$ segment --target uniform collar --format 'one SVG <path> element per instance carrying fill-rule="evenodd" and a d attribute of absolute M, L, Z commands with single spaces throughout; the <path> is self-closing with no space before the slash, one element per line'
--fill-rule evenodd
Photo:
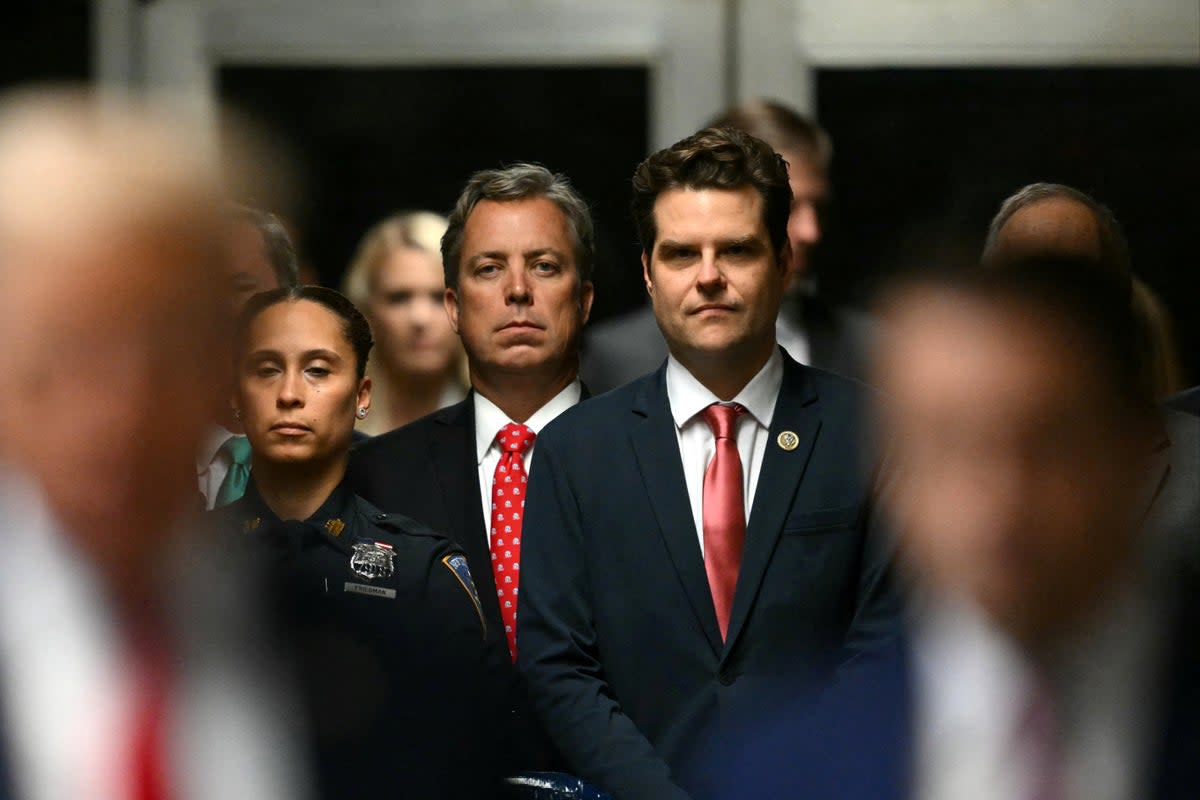
<path fill-rule="evenodd" d="M 329 544 L 342 552 L 349 554 L 357 537 L 356 497 L 343 482 L 339 483 L 313 514 L 303 522 Z M 252 476 L 241 503 L 243 528 L 249 533 L 262 527 L 283 524 L 280 519 L 262 498 Z"/>

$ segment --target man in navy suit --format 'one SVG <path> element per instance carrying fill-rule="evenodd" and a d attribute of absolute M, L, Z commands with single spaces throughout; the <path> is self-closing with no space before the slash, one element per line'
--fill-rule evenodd
<path fill-rule="evenodd" d="M 877 526 L 872 488 L 879 475 L 860 448 L 863 389 L 852 381 L 794 363 L 777 345 L 774 331 L 789 264 L 787 225 L 791 198 L 786 165 L 766 144 L 737 130 L 707 129 L 649 157 L 635 172 L 633 209 L 642 243 L 644 279 L 671 357 L 655 372 L 565 413 L 540 435 L 527 504 L 518 637 L 519 662 L 536 709 L 571 770 L 620 799 L 702 796 L 721 772 L 720 759 L 696 759 L 703 730 L 752 715 L 764 698 L 757 691 L 780 675 L 820 681 L 840 662 L 888 638 L 894 624 L 889 543 Z"/>

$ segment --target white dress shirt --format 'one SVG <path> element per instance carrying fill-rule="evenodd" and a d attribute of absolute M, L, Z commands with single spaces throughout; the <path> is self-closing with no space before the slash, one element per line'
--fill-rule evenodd
<path fill-rule="evenodd" d="M 700 382 L 671 355 L 666 367 L 666 385 L 671 412 L 674 420 L 683 468 L 698 540 L 703 554 L 703 485 L 705 472 L 715 451 L 715 440 L 711 429 L 700 413 L 710 405 L 722 401 Z M 748 411 L 737 419 L 736 430 L 737 447 L 742 464 L 745 513 L 747 522 L 753 505 L 755 491 L 768 443 L 770 427 L 783 380 L 783 357 L 777 347 L 765 365 L 728 404 L 740 404 Z"/>
<path fill-rule="evenodd" d="M 800 364 L 811 365 L 811 350 L 809 337 L 805 329 L 787 319 L 781 313 L 776 322 L 776 340 L 792 358 Z"/>
<path fill-rule="evenodd" d="M 491 519 L 491 502 L 494 475 L 501 456 L 501 449 L 496 440 L 497 433 L 506 425 L 514 422 L 491 401 L 477 391 L 473 393 L 475 420 L 477 460 L 481 503 L 486 530 L 489 526 L 485 524 Z M 579 402 L 583 388 L 577 378 L 526 420 L 524 424 L 536 434 L 559 415 Z M 524 454 L 523 461 L 527 474 L 531 466 L 533 453 L 536 447 L 536 440 Z"/>
<path fill-rule="evenodd" d="M 1024 800 L 1034 795 L 1039 756 L 1021 725 L 1039 680 L 1027 659 L 981 613 L 965 602 L 948 601 L 920 616 L 915 627 L 914 655 L 916 699 L 914 800 Z M 1156 706 L 1153 677 L 1161 660 L 1161 632 L 1153 622 L 1155 614 L 1145 594 L 1130 590 L 1119 597 L 1063 651 L 1063 655 L 1041 679 L 1053 694 L 1059 732 L 1060 771 L 1067 800 L 1133 800 L 1146 795 L 1147 732 L 1159 729 L 1149 710 Z"/>
<path fill-rule="evenodd" d="M 218 493 L 231 467 L 231 459 L 220 451 L 221 446 L 230 438 L 236 435 L 219 425 L 214 425 L 208 432 L 197 454 L 196 465 L 199 490 L 205 499 L 206 510 L 212 510 Z"/>
<path fill-rule="evenodd" d="M 130 743 L 135 724 L 138 693 L 133 658 L 123 640 L 109 595 L 78 545 L 60 528 L 34 486 L 0 468 L 0 548 L 0 695 L 0 717 L 15 796 L 35 800 L 127 800 L 133 796 Z M 299 718 L 271 655 L 263 650 L 264 632 L 256 628 L 257 615 L 248 611 L 246 574 L 220 550 L 203 549 L 214 540 L 206 531 L 192 531 L 190 537 L 163 536 L 162 567 L 173 592 L 164 601 L 181 610 L 169 618 L 177 623 L 176 672 L 168 698 L 165 759 L 172 796 L 185 800 L 219 797 L 308 798 Z M 200 544 L 204 555 L 183 544 L 183 539 Z"/>

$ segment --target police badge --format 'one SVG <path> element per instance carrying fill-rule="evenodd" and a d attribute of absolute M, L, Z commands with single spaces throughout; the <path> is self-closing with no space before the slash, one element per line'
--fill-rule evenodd
<path fill-rule="evenodd" d="M 381 542 L 360 542 L 353 545 L 353 554 L 350 561 L 350 567 L 354 573 L 368 580 L 390 577 L 394 571 L 394 552 L 392 546 Z"/>

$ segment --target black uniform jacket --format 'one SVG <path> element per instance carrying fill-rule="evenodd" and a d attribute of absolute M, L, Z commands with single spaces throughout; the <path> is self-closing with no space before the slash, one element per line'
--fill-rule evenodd
<path fill-rule="evenodd" d="M 264 579 L 269 581 L 283 650 L 294 668 L 312 738 L 312 751 L 321 797 L 406 797 L 471 798 L 493 796 L 508 765 L 506 728 L 510 670 L 503 638 L 488 628 L 465 556 L 457 545 L 410 518 L 381 512 L 340 485 L 307 521 L 281 521 L 264 502 L 252 481 L 241 501 L 218 511 L 225 530 L 263 557 Z"/>

